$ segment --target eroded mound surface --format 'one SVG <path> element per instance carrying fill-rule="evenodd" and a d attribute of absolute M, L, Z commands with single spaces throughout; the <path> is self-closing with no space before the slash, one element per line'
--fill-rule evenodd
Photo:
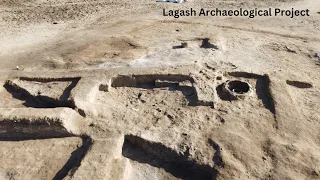
<path fill-rule="evenodd" d="M 265 179 L 318 180 L 320 176 L 320 122 L 319 45 L 320 1 L 312 0 L 242 0 L 228 1 L 192 0 L 179 4 L 150 1 L 78 0 L 5 0 L 0 2 L 0 149 L 0 179 L 10 180 L 17 179 L 92 180 L 165 180 L 169 179 L 252 180 Z M 163 10 L 192 9 L 199 13 L 202 7 L 206 10 L 225 9 L 268 9 L 269 7 L 285 9 L 310 9 L 310 16 L 292 18 L 281 16 L 246 18 L 238 16 L 228 17 L 197 16 L 175 18 L 171 16 L 163 16 Z"/>
<path fill-rule="evenodd" d="M 142 46 L 137 42 L 131 38 L 125 37 L 111 37 L 99 41 L 88 44 L 83 45 L 80 47 L 75 49 L 73 48 L 67 52 L 62 55 L 65 62 L 83 62 L 91 64 L 100 63 L 110 59 L 117 60 L 126 60 L 138 58 L 144 56 L 147 52 L 147 48 Z"/>
<path fill-rule="evenodd" d="M 193 66 L 194 70 L 189 73 L 184 72 L 188 67 L 176 70 L 168 69 L 162 72 L 151 73 L 152 70 L 136 70 L 129 74 L 124 71 L 107 72 L 99 81 L 90 76 L 84 77 L 72 89 L 72 100 L 79 103 L 86 113 L 85 118 L 70 107 L 49 106 L 40 108 L 14 108 L 0 109 L 2 113 L 0 121 L 0 142 L 10 143 L 36 141 L 50 141 L 54 138 L 65 140 L 72 136 L 82 139 L 82 144 L 78 145 L 60 170 L 46 174 L 54 179 L 126 179 L 222 179 L 242 179 L 246 177 L 250 179 L 262 179 L 266 177 L 277 179 L 284 176 L 283 171 L 290 172 L 293 165 L 297 170 L 304 166 L 294 152 L 304 156 L 309 166 L 300 176 L 316 179 L 317 175 L 315 166 L 319 159 L 316 153 L 308 153 L 301 148 L 308 141 L 314 141 L 316 136 L 304 131 L 304 127 L 316 128 L 318 113 L 308 105 L 316 102 L 310 98 L 317 92 L 317 88 L 297 88 L 301 83 L 290 84 L 285 80 L 280 82 L 273 80 L 274 76 L 251 73 L 243 71 L 220 71 L 221 66 L 234 67 L 230 65 L 214 66 L 207 64 L 203 67 Z M 36 89 L 53 92 L 42 92 L 56 103 L 68 102 L 71 95 L 61 99 L 61 93 L 69 88 L 75 80 L 58 78 L 53 80 L 25 79 L 8 80 L 2 93 L 13 92 L 13 94 L 20 92 L 25 99 L 32 98 L 38 100 L 32 103 L 50 103 L 35 93 Z M 277 134 L 278 130 L 291 133 L 288 129 L 296 128 L 299 123 L 299 130 L 308 140 L 294 134 L 284 137 Z M 280 144 L 284 141 L 292 141 L 298 137 L 297 145 Z M 305 107 L 304 111 L 295 108 L 296 103 Z M 302 116 L 308 118 L 308 123 L 299 120 Z M 291 113 L 287 114 L 286 107 L 290 107 Z M 301 99 L 303 92 L 308 100 Z M 288 115 L 294 124 L 287 122 Z M 315 113 L 312 115 L 307 114 L 306 110 Z M 316 143 L 308 148 L 317 148 Z M 278 100 L 286 96 L 286 101 Z M 240 177 L 235 177 L 230 174 L 236 174 Z M 16 97 L 12 96 L 10 102 Z M 33 83 L 38 84 L 33 88 Z M 259 121 L 254 117 L 259 116 Z M 14 91 L 10 91 L 9 85 Z M 289 158 L 290 163 L 285 162 Z M 3 170 L 10 174 L 9 170 Z M 296 97 L 297 92 L 300 96 Z"/>

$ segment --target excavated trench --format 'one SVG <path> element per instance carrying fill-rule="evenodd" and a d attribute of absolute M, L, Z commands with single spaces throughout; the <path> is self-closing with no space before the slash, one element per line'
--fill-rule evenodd
<path fill-rule="evenodd" d="M 166 89 L 169 91 L 181 91 L 182 93 L 188 101 L 188 106 L 213 106 L 213 103 L 204 103 L 201 101 L 199 101 L 197 91 L 194 86 L 195 80 L 191 77 L 186 75 L 174 74 L 163 75 L 155 74 L 148 74 L 146 75 L 131 75 L 133 76 L 125 75 L 120 75 L 112 79 L 111 87 L 115 88 L 122 87 L 139 88 L 144 89 L 148 89 L 152 90 L 155 89 Z"/>
<path fill-rule="evenodd" d="M 287 84 L 295 87 L 298 88 L 306 89 L 307 88 L 311 88 L 314 86 L 310 83 L 298 81 L 294 81 L 288 80 L 286 82 Z"/>
<path fill-rule="evenodd" d="M 76 86 L 78 82 L 81 78 L 80 77 L 70 78 L 38 78 L 20 77 L 17 82 L 22 82 L 26 84 L 30 84 L 30 88 L 26 87 L 22 87 L 21 85 L 16 82 L 12 80 L 7 80 L 5 84 L 4 83 L 4 88 L 10 93 L 11 93 L 14 98 L 24 101 L 23 105 L 27 107 L 38 108 L 47 108 L 66 107 L 74 109 L 79 112 L 79 114 L 85 117 L 85 114 L 83 110 L 77 108 L 74 101 L 70 96 L 72 89 Z M 53 97 L 49 95 L 40 93 L 40 89 L 37 94 L 31 93 L 29 89 L 31 89 L 32 85 L 45 86 L 48 88 L 43 90 L 46 93 L 54 91 L 49 88 L 54 85 L 58 84 L 60 83 L 69 83 L 69 85 L 63 89 L 61 93 L 57 97 Z"/>
<path fill-rule="evenodd" d="M 0 141 L 14 141 L 27 140 L 38 139 L 59 138 L 75 136 L 76 136 L 68 131 L 63 125 L 62 122 L 61 122 L 56 119 L 55 119 L 44 118 L 35 120 L 23 119 L 7 119 L 0 121 Z"/>
<path fill-rule="evenodd" d="M 160 143 L 154 142 L 149 141 L 137 136 L 130 135 L 126 135 L 122 149 L 122 155 L 125 157 L 137 162 L 150 165 L 159 168 L 163 168 L 167 172 L 178 178 L 185 179 L 194 179 L 211 180 L 215 179 L 217 174 L 217 170 L 207 165 L 197 163 L 196 161 L 189 158 L 189 152 L 179 153 L 167 147 Z"/>
<path fill-rule="evenodd" d="M 43 118 L 43 119 L 32 120 L 24 119 L 7 119 L 0 121 L 0 141 L 18 141 L 33 140 L 44 139 L 57 138 L 76 137 L 80 136 L 71 133 L 63 126 L 61 122 L 56 119 Z M 56 180 L 60 180 L 68 176 L 71 178 L 81 164 L 81 162 L 89 150 L 93 143 L 93 141 L 90 136 L 84 135 L 81 136 L 82 141 L 82 145 L 73 152 L 72 152 L 70 157 L 63 167 L 58 171 L 53 179 Z"/>
<path fill-rule="evenodd" d="M 150 74 L 147 74 L 143 75 L 131 75 L 133 76 L 127 75 L 120 75 L 113 79 L 111 85 L 111 87 L 140 87 L 142 86 L 147 87 L 149 86 L 154 87 L 156 86 L 156 82 L 157 80 L 162 81 L 174 82 L 178 83 L 180 82 L 189 81 L 190 83 L 194 83 L 194 79 L 191 77 L 186 75 L 174 74 Z"/>
<path fill-rule="evenodd" d="M 80 166 L 82 161 L 91 147 L 93 143 L 93 140 L 88 136 L 82 136 L 82 146 L 78 148 L 78 149 L 71 153 L 71 155 L 69 159 L 62 168 L 58 171 L 53 179 L 54 180 L 59 180 L 63 179 L 68 176 L 72 178 L 74 174 Z"/>

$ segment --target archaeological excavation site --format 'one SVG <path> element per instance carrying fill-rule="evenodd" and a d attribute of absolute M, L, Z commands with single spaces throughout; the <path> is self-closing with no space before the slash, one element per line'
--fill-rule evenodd
<path fill-rule="evenodd" d="M 320 0 L 264 0 L 248 1 L 207 0 L 129 1 L 97 0 L 93 1 L 81 0 L 1 0 L 0 8 L 0 180 L 239 180 L 320 180 Z M 237 16 L 223 17 L 182 16 L 182 10 L 192 10 L 197 13 L 201 8 L 212 9 L 224 9 L 259 10 L 276 8 L 305 10 L 309 16 L 283 17 L 260 17 L 250 18 Z M 162 15 L 171 10 L 181 10 L 178 18 Z"/>

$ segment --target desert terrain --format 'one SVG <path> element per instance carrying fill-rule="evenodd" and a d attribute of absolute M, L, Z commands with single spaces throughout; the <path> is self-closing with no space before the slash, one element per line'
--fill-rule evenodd
<path fill-rule="evenodd" d="M 285 180 L 316 180 L 320 178 L 320 0 L 191 0 L 181 3 L 147 1 L 81 0 L 0 0 L 0 179 L 7 180 L 93 180 L 165 180 L 169 179 L 224 180 L 260 179 Z M 310 9 L 310 17 L 284 17 L 179 17 L 163 16 L 163 9 L 210 9 L 217 8 L 230 9 L 244 8 L 248 9 L 257 8 Z"/>

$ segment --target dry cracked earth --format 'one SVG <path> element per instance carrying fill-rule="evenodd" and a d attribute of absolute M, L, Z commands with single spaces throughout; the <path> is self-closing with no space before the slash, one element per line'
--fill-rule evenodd
<path fill-rule="evenodd" d="M 298 0 L 218 1 L 192 0 L 182 4 L 158 3 L 151 1 L 71 0 L 67 1 L 37 0 L 2 0 L 0 4 L 0 85 L 0 179 L 10 180 L 49 179 L 59 180 L 104 179 L 108 180 L 191 179 L 204 180 L 227 179 L 283 179 L 302 180 L 320 179 L 320 33 L 320 3 L 316 0 Z M 287 8 L 309 8 L 312 16 L 290 19 L 283 17 L 260 17 L 253 19 L 241 18 L 189 17 L 175 18 L 162 16 L 162 8 L 182 8 L 187 8 L 256 8 L 278 7 Z"/>

